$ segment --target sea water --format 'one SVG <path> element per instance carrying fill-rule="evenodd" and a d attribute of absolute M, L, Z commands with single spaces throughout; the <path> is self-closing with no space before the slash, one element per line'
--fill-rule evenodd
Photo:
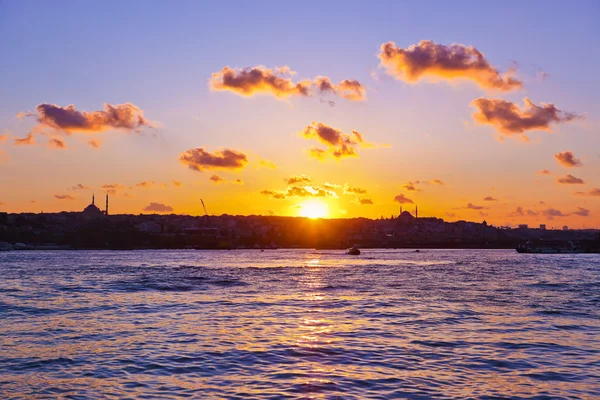
<path fill-rule="evenodd" d="M 535 255 L 506 250 L 365 250 L 358 256 L 348 256 L 339 251 L 292 250 L 175 251 L 104 251 L 0 252 L 0 398 L 228 398 L 339 398 L 343 399 L 446 398 L 600 398 L 600 255 Z"/>

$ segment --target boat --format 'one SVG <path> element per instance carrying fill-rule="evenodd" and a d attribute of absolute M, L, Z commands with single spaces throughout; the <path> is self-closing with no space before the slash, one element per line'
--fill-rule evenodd
<path fill-rule="evenodd" d="M 361 253 L 359 249 L 358 249 L 356 245 L 352 247 L 348 249 L 347 248 L 346 254 L 351 255 L 360 255 Z"/>
<path fill-rule="evenodd" d="M 587 245 L 580 242 L 575 242 L 567 240 L 532 240 L 516 247 L 516 251 L 519 253 L 552 254 L 568 254 L 591 253 L 596 253 L 600 252 L 600 249 L 596 248 L 593 246 Z"/>

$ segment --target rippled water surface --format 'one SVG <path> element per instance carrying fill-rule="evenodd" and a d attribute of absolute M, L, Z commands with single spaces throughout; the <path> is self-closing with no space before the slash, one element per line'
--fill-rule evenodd
<path fill-rule="evenodd" d="M 403 398 L 600 398 L 600 255 L 526 255 L 511 251 L 423 250 L 419 252 L 365 250 L 356 258 L 334 251 L 270 250 L 254 251 L 0 252 L 0 398 L 315 398 L 372 399 Z"/>

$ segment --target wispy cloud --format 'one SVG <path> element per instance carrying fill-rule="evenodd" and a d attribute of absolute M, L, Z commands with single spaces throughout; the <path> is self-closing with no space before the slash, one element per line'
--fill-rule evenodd
<path fill-rule="evenodd" d="M 363 194 L 367 193 L 367 190 L 362 188 L 352 186 L 347 183 L 346 183 L 343 188 L 343 194 L 352 194 L 356 195 L 359 194 Z"/>
<path fill-rule="evenodd" d="M 57 199 L 62 200 L 73 200 L 76 198 L 72 196 L 67 194 L 56 194 L 53 196 Z"/>
<path fill-rule="evenodd" d="M 593 188 L 586 192 L 579 191 L 575 192 L 574 191 L 574 195 L 581 196 L 585 196 L 600 197 L 600 188 Z"/>
<path fill-rule="evenodd" d="M 310 183 L 312 180 L 312 178 L 303 174 L 299 176 L 293 176 L 285 179 L 286 182 L 290 185 L 296 184 L 299 183 Z"/>

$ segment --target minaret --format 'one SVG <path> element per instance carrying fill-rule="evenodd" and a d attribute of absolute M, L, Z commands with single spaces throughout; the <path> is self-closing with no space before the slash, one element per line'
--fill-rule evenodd
<path fill-rule="evenodd" d="M 92 199 L 92 203 L 90 204 L 94 205 L 95 200 L 94 199 L 95 195 L 93 193 Z"/>
<path fill-rule="evenodd" d="M 418 207 L 419 206 L 415 205 L 415 218 L 418 218 Z"/>
<path fill-rule="evenodd" d="M 105 215 L 108 216 L 108 207 L 109 203 L 108 192 L 106 195 L 106 202 Z"/>

